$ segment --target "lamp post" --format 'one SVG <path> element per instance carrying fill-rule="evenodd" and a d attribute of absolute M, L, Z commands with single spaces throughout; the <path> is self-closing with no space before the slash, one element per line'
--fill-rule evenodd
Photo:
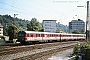
<path fill-rule="evenodd" d="M 14 14 L 14 24 L 16 27 L 16 23 L 15 16 L 19 14 Z M 14 28 L 14 39 L 15 37 L 15 26 Z"/>
<path fill-rule="evenodd" d="M 16 23 L 15 16 L 19 14 L 14 14 L 14 25 L 16 25 Z"/>

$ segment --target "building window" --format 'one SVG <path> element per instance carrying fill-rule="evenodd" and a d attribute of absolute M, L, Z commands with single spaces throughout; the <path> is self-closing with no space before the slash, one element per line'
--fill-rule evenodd
<path fill-rule="evenodd" d="M 47 26 L 46 23 L 45 26 Z"/>

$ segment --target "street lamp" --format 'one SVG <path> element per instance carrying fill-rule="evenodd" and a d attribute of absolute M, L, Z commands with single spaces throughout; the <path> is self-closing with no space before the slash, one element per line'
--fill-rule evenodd
<path fill-rule="evenodd" d="M 19 14 L 14 14 L 14 25 L 16 25 L 15 16 Z"/>
<path fill-rule="evenodd" d="M 14 24 L 16 27 L 16 23 L 15 16 L 19 14 L 14 14 Z M 14 28 L 14 39 L 15 37 L 15 26 Z"/>

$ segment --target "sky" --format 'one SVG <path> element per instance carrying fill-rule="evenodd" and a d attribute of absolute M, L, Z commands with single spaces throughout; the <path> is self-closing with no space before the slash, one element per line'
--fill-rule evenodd
<path fill-rule="evenodd" d="M 83 20 L 85 23 L 86 19 L 86 7 L 87 9 L 86 4 L 87 0 L 0 0 L 0 15 L 4 15 L 7 14 L 12 16 L 13 18 L 14 16 L 14 14 L 19 14 L 15 16 L 18 18 L 28 20 L 30 21 L 32 18 L 37 18 L 38 21 L 41 22 L 44 20 L 57 20 L 57 22 L 59 22 L 64 25 L 68 25 L 68 24 L 71 20 L 78 19 L 78 18 Z M 78 6 L 85 6 L 83 7 L 76 7 Z"/>

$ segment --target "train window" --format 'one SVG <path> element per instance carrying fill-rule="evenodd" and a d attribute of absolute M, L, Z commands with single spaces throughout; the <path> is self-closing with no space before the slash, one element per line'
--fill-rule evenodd
<path fill-rule="evenodd" d="M 51 37 L 51 33 L 49 36 Z"/>
<path fill-rule="evenodd" d="M 44 37 L 44 34 L 41 34 L 41 37 Z"/>
<path fill-rule="evenodd" d="M 60 36 L 63 37 L 63 35 Z"/>
<path fill-rule="evenodd" d="M 47 34 L 47 37 L 49 37 L 49 34 Z"/>
<path fill-rule="evenodd" d="M 50 36 L 51 37 L 52 37 L 51 33 Z"/>
<path fill-rule="evenodd" d="M 40 34 L 36 34 L 36 37 L 40 37 Z"/>
<path fill-rule="evenodd" d="M 56 35 L 53 36 L 56 37 Z"/>
<path fill-rule="evenodd" d="M 55 35 L 54 35 L 55 37 L 57 36 Z"/>
<path fill-rule="evenodd" d="M 33 37 L 33 34 L 31 34 L 31 37 Z"/>
<path fill-rule="evenodd" d="M 18 36 L 21 36 L 21 34 L 18 34 Z"/>
<path fill-rule="evenodd" d="M 20 34 L 23 36 L 24 36 L 24 34 Z"/>
<path fill-rule="evenodd" d="M 65 35 L 62 36 L 65 37 Z"/>
<path fill-rule="evenodd" d="M 18 36 L 24 36 L 24 34 L 19 33 Z"/>
<path fill-rule="evenodd" d="M 53 33 L 52 36 L 53 38 Z"/>
<path fill-rule="evenodd" d="M 29 37 L 29 34 L 26 34 L 26 37 Z"/>
<path fill-rule="evenodd" d="M 49 35 L 50 37 L 52 36 L 50 35 Z"/>

